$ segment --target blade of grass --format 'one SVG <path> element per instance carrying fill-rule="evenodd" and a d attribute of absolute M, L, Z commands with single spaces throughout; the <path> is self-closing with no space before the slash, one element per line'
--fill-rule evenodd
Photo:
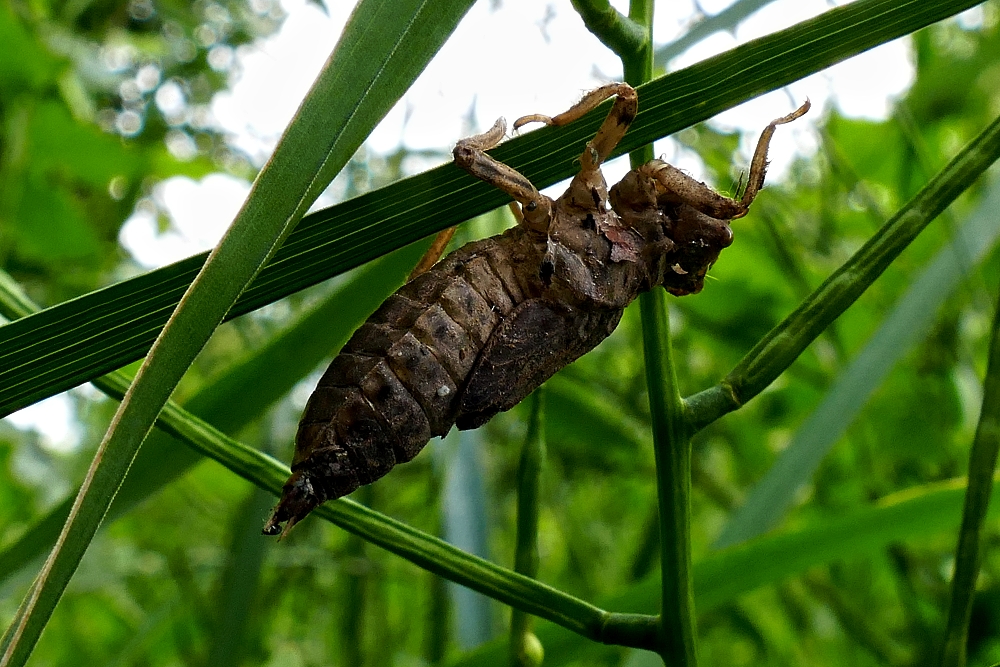
<path fill-rule="evenodd" d="M 268 343 L 233 365 L 190 398 L 184 407 L 230 435 L 235 434 L 288 392 L 303 377 L 342 346 L 354 330 L 390 294 L 402 284 L 414 264 L 422 254 L 426 243 L 420 242 L 361 268 L 351 281 L 338 288 L 271 339 Z M 141 448 L 105 519 L 111 521 L 125 514 L 203 459 L 199 453 L 187 447 L 179 447 L 177 439 L 158 431 L 151 434 Z M 32 560 L 52 547 L 72 505 L 72 496 L 50 511 L 19 538 L 0 552 L 0 583 L 13 575 Z M 18 296 L 5 288 L 4 273 L 0 271 L 0 304 L 10 302 Z M 111 383 L 112 387 L 128 386 L 131 379 L 118 372 L 119 377 Z M 93 384 L 103 391 L 108 387 L 99 377 Z M 26 309 L 37 310 L 35 305 L 26 301 Z"/>
<path fill-rule="evenodd" d="M 797 430 L 791 442 L 729 520 L 716 542 L 717 549 L 740 542 L 765 532 L 785 514 L 799 488 L 810 479 L 821 461 L 854 420 L 868 399 L 896 364 L 930 329 L 942 304 L 996 244 L 1000 234 L 1000 228 L 996 224 L 995 212 L 1000 205 L 1000 182 L 995 182 L 977 209 L 957 231 L 954 239 L 938 253 L 907 290 L 864 347 L 835 381 L 814 411 Z"/>
<path fill-rule="evenodd" d="M 948 613 L 941 662 L 942 667 L 964 667 L 973 605 L 981 558 L 981 536 L 993 489 L 994 473 L 1000 448 L 1000 304 L 998 304 L 993 323 L 991 345 L 985 380 L 981 412 L 970 454 L 969 479 L 964 502 L 962 522 L 958 537 Z"/>
<path fill-rule="evenodd" d="M 978 0 L 861 0 L 640 86 L 640 112 L 620 147 L 622 153 L 706 119 L 744 101 L 818 71 L 847 58 L 979 4 Z M 205 258 L 198 256 L 57 306 L 19 322 L 0 327 L 0 416 L 134 361 L 144 355 Z M 504 196 L 449 164 L 306 217 L 227 315 L 235 317 L 413 241 L 504 204 Z M 492 152 L 499 159 L 517 169 L 541 187 L 573 174 L 580 147 L 590 139 L 607 110 L 600 109 L 566 128 L 545 128 L 514 139 Z"/>
<path fill-rule="evenodd" d="M 61 534 L 30 591 L 21 612 L 5 636 L 1 666 L 23 666 L 108 509 L 140 445 L 185 371 L 244 289 L 331 180 L 441 46 L 471 4 L 471 0 L 454 0 L 450 2 L 363 0 L 354 11 L 337 46 L 257 179 L 245 204 L 189 288 L 147 356 L 97 452 Z"/>

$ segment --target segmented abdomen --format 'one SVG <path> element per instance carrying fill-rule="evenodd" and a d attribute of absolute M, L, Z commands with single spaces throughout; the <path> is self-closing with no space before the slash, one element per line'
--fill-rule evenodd
<path fill-rule="evenodd" d="M 292 469 L 308 468 L 327 498 L 339 497 L 386 474 L 396 464 L 411 460 L 432 437 L 446 434 L 458 417 L 461 390 L 475 362 L 494 329 L 533 289 L 519 280 L 512 267 L 532 248 L 519 227 L 500 236 L 469 244 L 396 292 L 359 328 L 328 368 L 310 399 L 299 426 Z"/>

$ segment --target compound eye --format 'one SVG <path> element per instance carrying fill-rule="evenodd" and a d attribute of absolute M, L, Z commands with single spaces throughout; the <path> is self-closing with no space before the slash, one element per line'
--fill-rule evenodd
<path fill-rule="evenodd" d="M 525 210 L 529 212 L 533 212 L 537 209 L 537 205 L 536 201 L 532 200 L 525 206 Z"/>

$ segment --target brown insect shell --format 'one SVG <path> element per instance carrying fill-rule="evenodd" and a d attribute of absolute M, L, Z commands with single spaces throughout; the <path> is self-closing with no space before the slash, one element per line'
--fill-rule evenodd
<path fill-rule="evenodd" d="M 574 178 L 565 194 L 556 201 L 548 231 L 543 267 L 550 262 L 552 266 L 552 275 L 547 297 L 576 307 L 624 309 L 643 288 L 644 271 L 641 265 L 640 251 L 644 243 L 643 237 L 626 227 L 610 203 L 606 184 L 600 170 L 581 172 Z"/>
<path fill-rule="evenodd" d="M 637 295 L 645 275 L 639 264 L 640 238 L 624 226 L 609 204 L 606 185 L 598 170 L 579 174 L 559 201 L 543 200 L 552 212 L 547 225 L 517 226 L 502 235 L 465 245 L 392 295 L 353 336 L 325 373 L 308 404 L 297 434 L 292 474 L 265 533 L 274 534 L 283 520 L 292 525 L 325 500 L 345 495 L 385 474 L 395 463 L 410 460 L 432 435 L 445 434 L 453 424 L 469 429 L 512 407 L 557 371 L 594 347 L 615 329 L 623 308 Z M 440 324 L 428 326 L 429 316 Z"/>

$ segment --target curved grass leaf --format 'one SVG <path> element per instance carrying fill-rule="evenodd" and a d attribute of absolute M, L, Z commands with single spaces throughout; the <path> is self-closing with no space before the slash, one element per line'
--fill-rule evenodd
<path fill-rule="evenodd" d="M 742 102 L 806 76 L 859 53 L 979 4 L 972 0 L 862 0 L 640 86 L 640 112 L 619 148 L 620 154 L 708 118 Z M 205 259 L 198 256 L 48 309 L 37 315 L 0 327 L 0 417 L 142 357 Z M 503 194 L 448 164 L 306 217 L 227 314 L 232 318 L 337 274 L 387 252 L 506 203 Z M 581 148 L 592 136 L 606 111 L 602 108 L 566 128 L 545 128 L 511 140 L 492 152 L 497 158 L 519 170 L 541 187 L 571 175 Z"/>
<path fill-rule="evenodd" d="M 471 0 L 454 0 L 450 2 L 363 0 L 355 10 L 331 58 L 324 67 L 264 169 L 259 173 L 246 203 L 185 294 L 147 356 L 97 452 L 61 534 L 4 639 L 0 665 L 24 665 L 108 509 L 139 447 L 185 371 L 245 288 L 294 227 L 303 214 L 442 45 L 471 4 Z"/>
<path fill-rule="evenodd" d="M 184 404 L 185 409 L 232 435 L 261 415 L 318 364 L 341 347 L 355 328 L 390 294 L 402 283 L 423 252 L 425 244 L 414 244 L 366 266 L 352 279 L 292 322 L 266 344 L 231 366 L 221 375 L 213 379 Z M 143 444 L 105 519 L 113 520 L 125 514 L 204 459 L 197 451 L 181 446 L 174 437 L 155 430 Z M 0 584 L 53 546 L 73 502 L 71 497 L 55 507 L 0 553 Z M 17 296 L 4 288 L 6 274 L 0 272 L 0 305 Z M 123 376 L 110 384 L 112 395 L 121 396 L 118 387 L 127 387 L 130 381 Z M 96 379 L 95 386 L 109 389 L 102 379 Z M 28 302 L 29 312 L 35 308 Z"/>
<path fill-rule="evenodd" d="M 955 238 L 938 253 L 907 290 L 864 347 L 835 381 L 814 411 L 798 429 L 788 447 L 783 450 L 767 473 L 749 494 L 743 505 L 736 510 L 718 538 L 716 546 L 720 548 L 749 539 L 768 530 L 785 514 L 799 488 L 809 480 L 824 457 L 845 432 L 869 398 L 896 364 L 930 329 L 942 304 L 996 244 L 1000 232 L 994 212 L 1000 207 L 1000 183 L 994 183 L 978 208 L 956 232 Z"/>

